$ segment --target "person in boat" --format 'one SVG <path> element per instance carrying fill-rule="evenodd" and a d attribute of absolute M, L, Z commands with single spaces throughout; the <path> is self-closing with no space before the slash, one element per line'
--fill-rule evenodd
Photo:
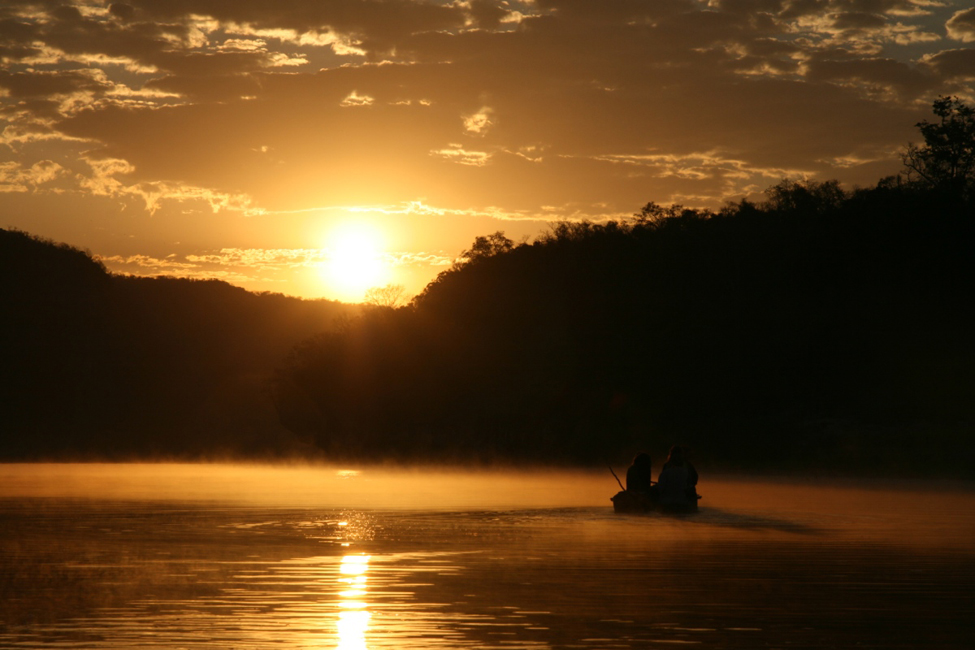
<path fill-rule="evenodd" d="M 634 459 L 632 464 L 628 469 L 626 475 L 626 491 L 632 493 L 642 499 L 651 501 L 655 500 L 656 494 L 656 489 L 652 480 L 652 467 L 651 458 L 648 453 L 640 452 Z"/>
<path fill-rule="evenodd" d="M 671 450 L 658 478 L 657 488 L 660 504 L 665 507 L 678 508 L 696 508 L 698 497 L 696 490 L 698 479 L 697 471 L 687 458 L 686 450 L 678 445 L 674 445 Z"/>

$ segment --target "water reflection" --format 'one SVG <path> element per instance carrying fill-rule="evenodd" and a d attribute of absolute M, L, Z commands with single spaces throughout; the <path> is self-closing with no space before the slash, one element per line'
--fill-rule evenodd
<path fill-rule="evenodd" d="M 942 493 L 734 483 L 723 493 L 710 481 L 706 504 L 696 517 L 626 517 L 614 515 L 605 492 L 597 506 L 509 507 L 507 495 L 489 508 L 373 508 L 161 500 L 115 499 L 115 488 L 101 498 L 71 499 L 46 489 L 35 495 L 21 468 L 12 479 L 0 469 L 0 648 L 195 649 L 296 648 L 375 650 L 499 650 L 503 648 L 647 648 L 671 643 L 740 649 L 763 647 L 969 648 L 975 635 L 975 547 L 975 491 Z M 355 501 L 371 479 L 364 475 L 328 483 L 327 503 Z M 545 488 L 552 494 L 577 477 L 567 475 Z M 179 467 L 167 480 L 182 487 L 187 474 Z M 458 491 L 485 487 L 479 478 L 466 485 L 458 479 Z M 151 478 L 164 486 L 162 465 Z M 404 502 L 412 494 L 399 485 Z"/>
<path fill-rule="evenodd" d="M 360 555 L 348 555 L 341 559 L 339 583 L 345 588 L 339 591 L 341 610 L 338 615 L 337 628 L 339 641 L 338 650 L 367 650 L 366 635 L 371 614 L 366 610 L 367 604 L 364 599 L 367 593 L 366 587 L 370 556 Z"/>

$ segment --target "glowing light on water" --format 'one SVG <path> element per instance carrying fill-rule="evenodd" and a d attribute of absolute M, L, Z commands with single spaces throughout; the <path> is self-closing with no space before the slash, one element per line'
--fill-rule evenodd
<path fill-rule="evenodd" d="M 337 625 L 339 639 L 338 650 L 366 650 L 367 646 L 365 636 L 371 614 L 365 611 L 345 611 L 340 613 Z"/>
<path fill-rule="evenodd" d="M 371 615 L 366 609 L 368 605 L 362 598 L 367 595 L 366 585 L 370 556 L 360 555 L 350 555 L 342 558 L 339 571 L 341 575 L 350 577 L 339 578 L 339 582 L 352 587 L 339 592 L 341 599 L 339 606 L 343 611 L 338 614 L 337 629 L 339 640 L 338 649 L 343 650 L 365 650 L 367 646 L 365 637 Z"/>
<path fill-rule="evenodd" d="M 365 467 L 357 480 L 340 480 L 335 466 L 109 465 L 0 465 L 0 564 L 4 573 L 0 617 L 0 648 L 85 647 L 105 650 L 195 648 L 283 648 L 437 650 L 576 647 L 850 647 L 857 645 L 951 649 L 971 646 L 971 585 L 975 583 L 975 484 L 946 488 L 910 483 L 720 479 L 702 470 L 702 510 L 694 516 L 615 515 L 608 497 L 614 492 L 609 472 L 489 471 Z"/>
<path fill-rule="evenodd" d="M 364 575 L 368 569 L 368 563 L 371 557 L 372 556 L 347 556 L 342 559 L 340 571 L 342 574 L 351 575 Z"/>

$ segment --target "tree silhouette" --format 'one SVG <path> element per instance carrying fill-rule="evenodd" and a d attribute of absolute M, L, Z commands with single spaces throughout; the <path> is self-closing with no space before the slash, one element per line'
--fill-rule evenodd
<path fill-rule="evenodd" d="M 604 223 L 559 221 L 530 242 L 514 243 L 500 232 L 481 237 L 403 310 L 371 309 L 340 331 L 321 336 L 298 348 L 281 370 L 279 407 L 290 428 L 315 440 L 329 457 L 590 463 L 601 457 L 631 457 L 635 448 L 660 453 L 676 438 L 692 445 L 699 459 L 729 467 L 926 468 L 963 473 L 975 466 L 970 394 L 975 390 L 975 353 L 970 334 L 975 326 L 975 223 L 971 198 L 952 196 L 928 184 L 885 181 L 873 188 L 842 189 L 836 181 L 785 181 L 767 190 L 767 201 L 729 204 L 718 212 L 648 203 L 629 219 Z M 952 448 L 951 458 L 939 457 L 943 448 Z"/>
<path fill-rule="evenodd" d="M 476 237 L 474 243 L 471 248 L 462 252 L 460 257 L 469 263 L 511 251 L 514 246 L 513 241 L 506 237 L 502 231 L 498 231 L 490 235 Z"/>
<path fill-rule="evenodd" d="M 933 104 L 933 111 L 939 119 L 935 122 L 923 121 L 916 124 L 925 140 L 924 147 L 909 143 L 903 160 L 909 179 L 918 180 L 923 184 L 959 195 L 966 195 L 975 188 L 975 109 L 964 104 L 956 97 L 941 96 Z"/>
<path fill-rule="evenodd" d="M 402 284 L 388 284 L 381 287 L 374 287 L 367 290 L 364 297 L 364 303 L 377 307 L 395 308 L 402 302 L 405 288 Z"/>
<path fill-rule="evenodd" d="M 837 210 L 846 198 L 844 191 L 840 187 L 838 181 L 832 180 L 819 183 L 815 181 L 797 181 L 786 179 L 764 191 L 768 199 L 768 207 L 780 211 L 819 213 Z"/>
<path fill-rule="evenodd" d="M 717 212 L 649 203 L 625 221 L 555 223 L 533 241 L 514 243 L 500 232 L 480 237 L 406 307 L 398 310 L 402 287 L 391 285 L 370 290 L 372 309 L 253 294 L 221 282 L 113 276 L 87 254 L 0 229 L 0 395 L 4 396 L 0 458 L 68 457 L 71 452 L 109 456 L 298 453 L 315 444 L 330 460 L 445 460 L 594 463 L 597 458 L 630 458 L 638 448 L 660 455 L 676 438 L 694 447 L 696 458 L 734 469 L 816 468 L 972 477 L 975 466 L 975 338 L 975 196 L 971 155 L 974 112 L 952 97 L 934 104 L 940 123 L 919 123 L 927 143 L 904 156 L 913 178 L 888 178 L 874 186 L 843 190 L 836 181 L 784 181 L 766 191 L 766 201 L 730 203 Z"/>

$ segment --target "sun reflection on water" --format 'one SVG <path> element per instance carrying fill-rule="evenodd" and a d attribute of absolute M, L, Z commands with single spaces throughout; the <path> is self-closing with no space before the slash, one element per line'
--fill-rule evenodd
<path fill-rule="evenodd" d="M 365 637 L 371 615 L 366 609 L 368 605 L 364 598 L 367 594 L 366 587 L 370 556 L 362 555 L 350 555 L 342 558 L 340 569 L 341 576 L 338 580 L 345 587 L 338 593 L 341 598 L 339 605 L 341 610 L 338 616 L 337 626 L 339 650 L 366 650 L 367 646 Z"/>
<path fill-rule="evenodd" d="M 663 644 L 737 648 L 854 646 L 866 639 L 875 647 L 971 648 L 971 585 L 975 583 L 975 487 L 955 491 L 816 484 L 708 480 L 702 511 L 693 517 L 615 516 L 603 486 L 577 474 L 537 476 L 478 476 L 369 472 L 342 487 L 334 474 L 308 469 L 210 468 L 211 476 L 189 466 L 54 467 L 0 465 L 0 648 L 187 649 L 503 650 L 507 648 L 647 648 Z M 585 489 L 601 499 L 591 507 L 572 491 Z M 926 636 L 920 643 L 902 635 L 906 629 Z M 516 487 L 521 500 L 513 503 L 506 490 Z"/>
<path fill-rule="evenodd" d="M 365 634 L 368 628 L 368 623 L 370 616 L 369 612 L 361 611 L 350 611 L 340 613 L 337 625 L 338 629 L 339 641 L 338 650 L 366 650 L 368 646 L 366 644 Z"/>

